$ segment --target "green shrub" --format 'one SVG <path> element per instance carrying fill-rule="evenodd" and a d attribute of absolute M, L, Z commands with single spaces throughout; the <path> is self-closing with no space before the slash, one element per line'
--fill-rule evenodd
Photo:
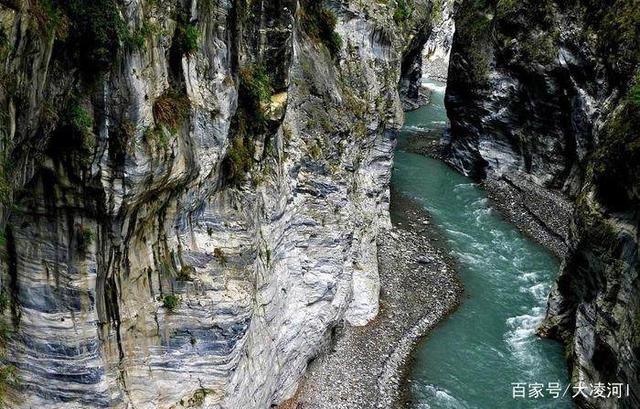
<path fill-rule="evenodd" d="M 65 118 L 67 125 L 71 128 L 72 132 L 76 134 L 82 144 L 82 148 L 90 152 L 95 148 L 95 136 L 93 131 L 94 125 L 94 120 L 93 115 L 78 102 L 74 101 L 70 105 L 66 113 Z"/>
<path fill-rule="evenodd" d="M 86 253 L 89 249 L 89 247 L 93 244 L 95 237 L 94 232 L 89 228 L 85 227 L 81 227 L 79 233 L 77 241 L 77 245 L 78 249 L 81 253 Z"/>
<path fill-rule="evenodd" d="M 0 365 L 0 408 L 8 407 L 8 398 L 9 390 L 14 388 L 18 386 L 19 380 L 16 367 L 12 365 Z"/>
<path fill-rule="evenodd" d="M 5 290 L 1 290 L 0 293 L 0 315 L 4 314 L 9 305 L 9 298 Z"/>
<path fill-rule="evenodd" d="M 399 24 L 404 22 L 408 20 L 413 12 L 413 7 L 409 4 L 409 0 L 396 0 L 396 5 L 393 16 L 394 21 Z"/>
<path fill-rule="evenodd" d="M 209 389 L 202 388 L 197 390 L 196 390 L 193 395 L 189 400 L 189 402 L 188 400 L 189 406 L 196 407 L 200 407 L 204 404 L 206 397 L 209 393 L 212 393 L 213 391 Z"/>
<path fill-rule="evenodd" d="M 181 54 L 190 54 L 194 52 L 198 49 L 198 42 L 200 35 L 199 31 L 195 25 L 191 23 L 184 24 L 178 24 L 175 35 L 174 40 L 176 42 L 176 46 L 180 53 Z"/>
<path fill-rule="evenodd" d="M 521 0 L 498 0 L 496 8 L 498 15 L 502 16 L 516 12 L 519 8 L 520 3 L 521 5 Z"/>
<path fill-rule="evenodd" d="M 240 77 L 239 91 L 250 99 L 250 103 L 251 107 L 261 109 L 260 104 L 269 101 L 273 91 L 271 79 L 263 65 L 257 64 L 240 69 L 239 79 Z"/>
<path fill-rule="evenodd" d="M 640 3 L 636 0 L 614 0 L 612 5 L 605 2 L 597 2 L 592 8 L 600 11 L 600 14 L 596 14 L 594 21 L 599 32 L 600 47 L 610 64 L 623 72 L 632 69 L 640 62 Z"/>
<path fill-rule="evenodd" d="M 232 139 L 231 144 L 228 150 L 226 159 L 227 167 L 227 175 L 230 180 L 237 184 L 244 182 L 246 179 L 246 175 L 250 170 L 253 163 L 253 146 L 248 144 L 250 143 L 242 137 L 237 136 Z"/>
<path fill-rule="evenodd" d="M 174 312 L 180 303 L 180 300 L 178 296 L 171 294 L 170 295 L 166 295 L 163 299 L 163 307 L 170 312 Z"/>
<path fill-rule="evenodd" d="M 487 6 L 481 1 L 470 1 L 463 4 L 458 11 L 456 18 L 456 24 L 458 28 L 456 33 L 460 38 L 459 44 L 464 48 L 464 52 L 468 65 L 466 80 L 474 85 L 481 84 L 486 81 L 490 67 L 489 50 L 492 32 L 492 20 L 489 16 Z"/>
<path fill-rule="evenodd" d="M 4 162 L 5 161 L 0 161 L 0 204 L 9 205 L 12 192 L 11 183 L 8 176 L 8 171 Z"/>
<path fill-rule="evenodd" d="M 335 31 L 337 19 L 334 13 L 330 10 L 324 7 L 318 2 L 308 2 L 301 8 L 300 13 L 301 24 L 303 29 L 311 39 L 326 46 L 332 56 L 336 56 L 342 47 L 342 39 Z"/>
<path fill-rule="evenodd" d="M 143 139 L 146 144 L 162 151 L 166 151 L 169 147 L 169 139 L 167 133 L 159 126 L 155 127 L 148 127 L 145 131 L 143 135 Z"/>
<path fill-rule="evenodd" d="M 69 114 L 71 115 L 69 117 L 71 126 L 78 132 L 84 135 L 92 133 L 93 126 L 94 124 L 92 115 L 85 109 L 81 105 L 76 104 L 71 107 Z"/>
<path fill-rule="evenodd" d="M 117 0 L 53 0 L 54 10 L 63 13 L 68 29 L 68 35 L 63 39 L 66 43 L 60 48 L 70 53 L 77 60 L 80 67 L 85 73 L 91 75 L 109 70 L 115 62 L 126 32 L 126 26 L 120 14 Z"/>
<path fill-rule="evenodd" d="M 156 31 L 156 28 L 146 21 L 144 21 L 141 27 L 137 29 L 132 32 L 126 29 L 123 35 L 123 40 L 126 46 L 130 49 L 144 49 L 145 47 L 146 39 Z"/>
<path fill-rule="evenodd" d="M 0 363 L 0 408 L 8 407 L 8 396 L 9 390 L 18 386 L 19 381 L 16 368 L 14 366 Z M 0 316 L 0 361 L 4 361 L 6 357 L 5 352 L 6 345 L 12 333 L 12 329 L 3 316 Z M 4 315 L 4 313 L 9 306 L 9 298 L 4 288 L 0 293 L 0 315 Z"/>
<path fill-rule="evenodd" d="M 34 20 L 38 28 L 47 35 L 55 35 L 59 38 L 65 38 L 68 34 L 69 25 L 68 18 L 60 7 L 51 0 L 37 0 L 39 1 L 34 1 L 30 4 L 29 13 Z M 16 1 L 15 9 L 20 11 L 21 7 L 19 1 Z"/>
<path fill-rule="evenodd" d="M 224 169 L 227 180 L 234 184 L 240 184 L 246 180 L 246 175 L 250 170 L 253 164 L 253 158 L 255 151 L 253 140 L 255 136 L 263 134 L 267 131 L 267 119 L 265 115 L 265 105 L 269 102 L 273 92 L 272 81 L 264 66 L 260 64 L 253 64 L 241 69 L 239 75 L 238 100 L 238 108 L 231 122 L 230 138 L 231 142 L 224 161 Z"/>

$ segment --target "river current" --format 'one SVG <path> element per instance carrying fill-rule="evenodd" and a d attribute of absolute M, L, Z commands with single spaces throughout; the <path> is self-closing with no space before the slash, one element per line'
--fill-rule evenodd
<path fill-rule="evenodd" d="M 548 293 L 559 268 L 559 261 L 545 249 L 529 240 L 491 208 L 485 193 L 477 184 L 437 160 L 407 152 L 406 148 L 409 137 L 416 133 L 438 138 L 447 126 L 444 98 L 445 83 L 428 82 L 432 95 L 430 104 L 408 115 L 399 141 L 392 183 L 398 191 L 416 200 L 431 214 L 433 222 L 442 230 L 458 266 L 458 270 L 465 289 L 464 299 L 459 309 L 428 336 L 416 349 L 408 382 L 413 408 L 475 408 L 479 409 L 572 408 L 571 389 L 567 389 L 569 379 L 561 345 L 557 342 L 537 338 L 535 332 L 543 317 Z"/>

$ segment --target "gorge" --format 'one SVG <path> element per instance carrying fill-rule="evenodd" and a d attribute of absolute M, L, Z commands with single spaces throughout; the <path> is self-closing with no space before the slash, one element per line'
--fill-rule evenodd
<path fill-rule="evenodd" d="M 523 330 L 536 346 L 532 358 L 546 369 L 523 381 L 493 366 L 501 377 L 493 385 L 509 395 L 511 382 L 625 383 L 631 392 L 625 397 L 552 402 L 586 408 L 639 408 L 640 304 L 638 274 L 640 79 L 640 3 L 636 0 L 522 0 L 326 0 L 4 0 L 0 2 L 0 187 L 2 235 L 0 399 L 10 408 L 333 408 L 399 407 L 417 402 L 399 395 L 423 356 L 429 385 L 438 384 L 429 371 L 433 357 L 439 355 L 438 371 L 448 377 L 453 346 L 474 352 L 463 336 L 441 342 L 451 327 L 464 327 L 480 313 L 477 325 L 535 315 Z M 437 104 L 442 95 L 422 87 L 423 75 L 446 82 L 447 132 L 399 136 L 405 110 Z M 494 311 L 473 302 L 475 290 L 496 298 L 491 283 L 509 279 L 503 291 L 520 293 Z M 543 407 L 532 401 L 493 400 L 488 391 L 483 400 L 431 407 Z M 481 183 L 494 209 L 561 260 L 557 282 L 557 260 L 491 211 L 474 182 Z M 473 256 L 487 258 L 478 271 L 465 271 L 463 245 L 476 245 Z M 448 222 L 475 216 L 497 229 L 483 230 L 484 224 L 457 231 Z M 361 380 L 348 352 L 376 352 L 376 366 L 363 359 Z M 355 396 L 356 385 L 368 385 L 379 397 Z M 453 268 L 458 269 L 467 293 L 459 299 Z M 335 386 L 324 381 L 343 377 L 355 386 Z M 510 275 L 488 274 L 499 262 Z M 362 342 L 360 350 L 339 347 L 351 340 Z M 450 262 L 435 244 L 445 246 L 457 262 Z M 435 199 L 448 212 L 445 218 L 432 205 Z M 327 400 L 314 400 L 313 386 L 325 396 Z M 436 160 L 417 155 L 419 145 Z M 461 302 L 460 310 L 434 329 Z M 455 194 L 469 206 L 456 207 Z M 471 372 L 463 384 L 481 376 Z"/>

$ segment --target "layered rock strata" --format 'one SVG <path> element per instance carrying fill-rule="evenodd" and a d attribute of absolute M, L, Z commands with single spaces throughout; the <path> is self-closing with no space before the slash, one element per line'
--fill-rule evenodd
<path fill-rule="evenodd" d="M 630 396 L 577 400 L 578 406 L 586 408 L 634 408 L 640 406 L 640 329 L 640 289 L 638 283 L 638 237 L 640 198 L 638 186 L 640 103 L 640 4 L 635 0 L 555 2 L 551 1 L 501 1 L 463 2 L 456 14 L 457 31 L 454 39 L 447 97 L 447 106 L 452 126 L 448 149 L 449 162 L 464 172 L 480 179 L 522 180 L 567 195 L 575 205 L 568 235 L 568 252 L 555 289 L 550 297 L 548 314 L 541 333 L 562 339 L 565 344 L 574 384 L 619 383 L 629 384 Z"/>
<path fill-rule="evenodd" d="M 430 4 L 423 2 L 369 2 L 156 0 L 40 1 L 12 0 L 0 5 L 0 130 L 2 134 L 2 219 L 5 253 L 2 272 L 2 307 L 9 331 L 4 369 L 15 368 L 18 378 L 5 398 L 14 407 L 84 408 L 95 407 L 157 407 L 264 408 L 281 402 L 294 392 L 301 375 L 335 325 L 343 321 L 361 326 L 377 315 L 379 289 L 376 238 L 380 229 L 389 226 L 389 180 L 395 134 L 403 115 L 397 88 L 402 64 L 429 26 Z"/>

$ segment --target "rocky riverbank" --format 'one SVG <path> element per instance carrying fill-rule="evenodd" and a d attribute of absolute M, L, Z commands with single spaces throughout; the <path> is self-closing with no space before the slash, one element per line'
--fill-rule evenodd
<path fill-rule="evenodd" d="M 462 287 L 456 276 L 453 261 L 448 255 L 438 229 L 431 224 L 428 215 L 418 204 L 392 191 L 392 212 L 393 228 L 381 236 L 379 244 L 379 255 L 381 286 L 380 312 L 377 318 L 366 327 L 343 327 L 336 330 L 326 353 L 312 362 L 300 389 L 295 397 L 283 405 L 280 409 L 357 409 L 402 407 L 400 386 L 410 353 L 417 342 L 432 328 L 456 308 L 460 300 Z"/>
<path fill-rule="evenodd" d="M 567 243 L 571 216 L 573 209 L 570 199 L 560 192 L 544 188 L 523 176 L 512 172 L 500 176 L 488 175 L 481 183 L 494 207 L 502 214 L 504 218 L 514 225 L 523 233 L 552 252 L 556 256 L 561 258 L 565 256 L 568 250 Z M 434 132 L 413 135 L 408 144 L 412 152 L 431 157 L 447 162 L 447 157 L 444 146 L 435 130 Z"/>
<path fill-rule="evenodd" d="M 536 184 L 516 175 L 504 175 L 499 178 L 487 178 L 482 183 L 493 206 L 498 209 L 503 216 L 525 234 L 548 249 L 556 256 L 562 258 L 566 255 L 568 249 L 567 244 L 572 207 L 571 201 L 560 193 L 543 188 Z"/>

